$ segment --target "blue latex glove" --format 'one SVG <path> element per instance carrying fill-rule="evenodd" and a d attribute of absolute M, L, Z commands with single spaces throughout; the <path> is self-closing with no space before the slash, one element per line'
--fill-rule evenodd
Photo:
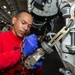
<path fill-rule="evenodd" d="M 42 66 L 43 62 L 43 61 L 45 58 L 46 57 L 42 57 L 35 65 L 30 68 L 33 69 L 31 70 L 36 69 L 41 66 Z"/>
<path fill-rule="evenodd" d="M 38 47 L 38 40 L 37 42 L 38 39 L 36 35 L 34 34 L 27 36 L 24 41 L 24 45 L 23 49 L 22 49 L 26 56 L 28 56 L 34 52 Z"/>

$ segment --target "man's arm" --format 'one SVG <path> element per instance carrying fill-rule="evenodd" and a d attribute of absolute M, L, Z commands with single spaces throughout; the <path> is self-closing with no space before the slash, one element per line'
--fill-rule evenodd
<path fill-rule="evenodd" d="M 21 50 L 20 49 L 15 51 L 14 50 L 10 51 L 2 52 L 2 46 L 0 44 L 0 70 L 14 65 L 20 60 L 21 54 Z M 32 34 L 34 35 L 27 36 L 25 40 L 24 41 L 24 45 L 23 50 L 22 50 L 25 56 L 29 56 L 31 54 L 38 48 L 38 44 L 36 35 Z"/>
<path fill-rule="evenodd" d="M 4 69 L 8 67 L 10 67 L 17 63 L 20 59 L 21 50 L 17 50 L 15 51 L 5 52 L 0 54 L 0 70 Z"/>

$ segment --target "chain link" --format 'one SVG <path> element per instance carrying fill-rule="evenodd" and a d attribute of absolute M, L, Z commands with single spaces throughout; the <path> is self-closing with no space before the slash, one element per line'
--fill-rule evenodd
<path fill-rule="evenodd" d="M 24 62 L 26 57 L 25 56 L 23 52 L 22 53 L 22 49 L 24 44 L 24 39 L 21 44 L 21 63 L 20 61 L 21 68 L 22 70 L 21 75 L 25 75 L 25 71 Z"/>
<path fill-rule="evenodd" d="M 21 68 L 22 70 L 21 75 L 25 75 L 24 69 L 25 67 L 24 66 L 24 62 L 25 58 L 24 60 L 24 55 L 21 51 Z"/>

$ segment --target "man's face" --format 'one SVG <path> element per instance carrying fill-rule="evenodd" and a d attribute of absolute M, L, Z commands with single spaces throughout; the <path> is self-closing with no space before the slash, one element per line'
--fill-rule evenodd
<path fill-rule="evenodd" d="M 13 33 L 19 37 L 23 37 L 27 34 L 28 34 L 32 25 L 33 20 L 31 15 L 27 13 L 23 12 L 23 14 L 22 12 L 18 18 L 14 17 L 13 17 L 12 21 L 13 27 Z"/>

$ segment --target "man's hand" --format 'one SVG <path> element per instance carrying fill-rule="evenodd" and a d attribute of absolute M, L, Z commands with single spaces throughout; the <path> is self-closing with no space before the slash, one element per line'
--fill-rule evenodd
<path fill-rule="evenodd" d="M 26 37 L 24 41 L 24 45 L 23 49 L 22 49 L 25 55 L 28 56 L 34 52 L 38 47 L 38 41 L 36 40 L 38 40 L 36 35 L 34 34 L 31 35 Z"/>

